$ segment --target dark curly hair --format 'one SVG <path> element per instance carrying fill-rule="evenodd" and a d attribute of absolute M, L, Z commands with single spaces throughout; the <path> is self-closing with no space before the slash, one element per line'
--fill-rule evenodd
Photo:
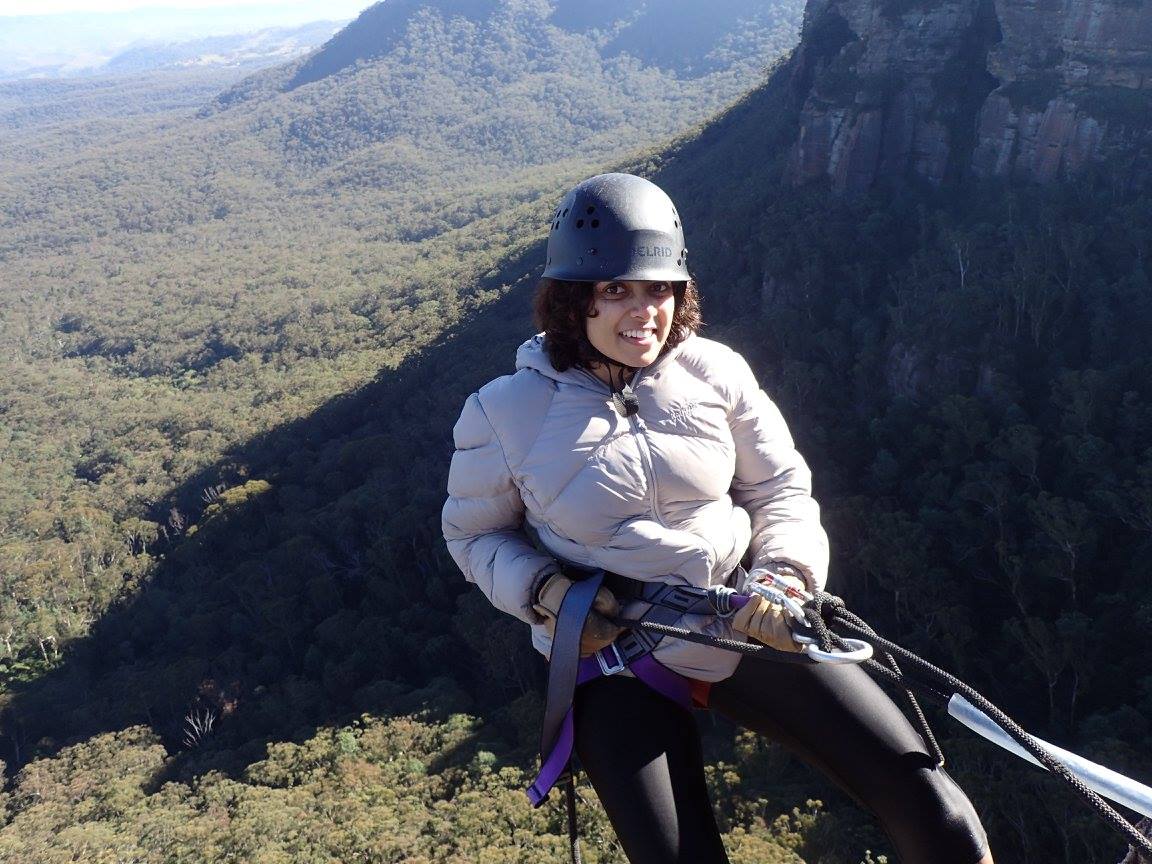
<path fill-rule="evenodd" d="M 593 282 L 542 279 L 538 285 L 534 301 L 536 327 L 545 333 L 545 348 L 551 363 L 556 370 L 562 372 L 574 366 L 587 367 L 601 360 L 586 336 L 585 319 L 594 316 Z M 698 330 L 702 323 L 698 292 L 694 279 L 674 283 L 675 310 L 668 338 L 661 351 L 661 357 Z"/>

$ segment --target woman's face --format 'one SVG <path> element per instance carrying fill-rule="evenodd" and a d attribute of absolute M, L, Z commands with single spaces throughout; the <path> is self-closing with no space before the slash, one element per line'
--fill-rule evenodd
<path fill-rule="evenodd" d="M 646 367 L 657 359 L 669 336 L 675 309 L 674 289 L 671 283 L 633 280 L 623 281 L 596 282 L 593 289 L 593 314 L 586 319 L 586 333 L 591 344 L 610 359 L 634 368 Z"/>

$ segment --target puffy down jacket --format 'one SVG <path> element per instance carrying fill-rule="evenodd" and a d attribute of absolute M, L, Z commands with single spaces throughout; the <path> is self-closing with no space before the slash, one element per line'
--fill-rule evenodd
<path fill-rule="evenodd" d="M 532 604 L 534 585 L 563 561 L 600 568 L 640 580 L 680 583 L 701 587 L 723 582 L 750 549 L 753 567 L 776 559 L 792 563 L 815 585 L 824 585 L 828 558 L 827 541 L 811 491 L 810 472 L 796 449 L 780 412 L 759 387 L 745 359 L 722 344 L 693 335 L 636 375 L 632 385 L 639 400 L 639 414 L 623 418 L 613 407 L 609 387 L 585 369 L 554 370 L 538 335 L 519 347 L 515 374 L 494 380 L 469 397 L 454 431 L 455 447 L 442 523 L 448 548 L 468 580 L 477 584 L 496 607 L 532 625 L 533 646 L 548 656 L 551 640 Z M 670 638 L 658 645 L 654 657 L 679 673 L 704 681 L 722 680 L 733 672 L 739 655 Z M 680 626 L 735 639 L 727 621 L 713 616 L 685 616 Z M 623 614 L 637 617 L 646 607 L 633 600 Z M 530 540 L 524 524 L 533 529 L 544 551 Z"/>

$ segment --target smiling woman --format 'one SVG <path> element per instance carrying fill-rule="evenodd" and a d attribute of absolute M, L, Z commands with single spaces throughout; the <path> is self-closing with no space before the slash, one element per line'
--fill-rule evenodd
<path fill-rule="evenodd" d="M 469 397 L 457 425 L 442 526 L 449 550 L 469 581 L 476 583 L 495 606 L 531 626 L 533 644 L 552 664 L 545 728 L 547 759 L 528 796 L 539 805 L 574 748 L 632 864 L 722 864 L 727 858 L 709 802 L 701 750 L 690 707 L 708 707 L 763 735 L 775 738 L 833 777 L 880 818 L 904 864 L 991 864 L 984 832 L 970 803 L 894 704 L 859 667 L 760 662 L 696 642 L 657 638 L 622 627 L 641 618 L 727 639 L 756 639 L 783 653 L 799 650 L 782 608 L 753 593 L 738 612 L 721 614 L 709 599 L 725 587 L 748 594 L 757 580 L 782 580 L 796 588 L 819 589 L 825 584 L 829 550 L 807 468 L 781 415 L 740 354 L 694 334 L 701 321 L 679 215 L 667 194 L 645 179 L 607 173 L 578 184 L 550 216 L 546 267 L 535 303 L 541 333 L 520 346 L 515 374 L 494 380 Z M 570 706 L 554 698 L 561 679 L 579 683 Z"/>

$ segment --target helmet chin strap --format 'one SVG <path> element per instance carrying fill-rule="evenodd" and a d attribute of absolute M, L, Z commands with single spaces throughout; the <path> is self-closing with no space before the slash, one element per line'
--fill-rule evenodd
<path fill-rule="evenodd" d="M 613 401 L 617 411 L 621 416 L 629 417 L 639 412 L 639 401 L 625 377 L 627 371 L 635 371 L 632 367 L 620 366 L 620 379 L 619 386 L 612 387 Z M 609 373 L 611 378 L 611 367 Z"/>
<path fill-rule="evenodd" d="M 632 389 L 626 377 L 629 373 L 635 373 L 636 369 L 609 358 L 603 352 L 591 345 L 590 341 L 585 340 L 588 347 L 599 363 L 605 365 L 608 371 L 609 381 L 614 406 L 620 416 L 629 417 L 639 412 L 639 401 Z M 616 370 L 620 370 L 617 382 Z"/>

